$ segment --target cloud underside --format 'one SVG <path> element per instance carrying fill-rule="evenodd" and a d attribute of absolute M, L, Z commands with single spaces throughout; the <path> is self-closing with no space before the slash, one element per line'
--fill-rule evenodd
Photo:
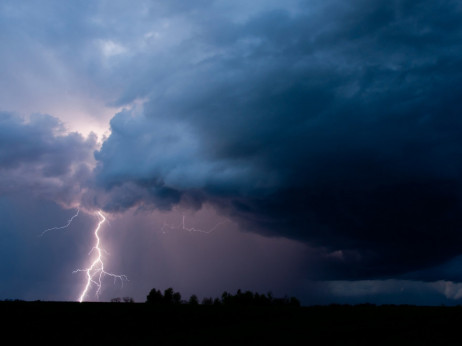
<path fill-rule="evenodd" d="M 95 135 L 91 135 L 86 138 L 75 132 L 67 133 L 62 123 L 55 117 L 49 115 L 39 114 L 32 115 L 29 120 L 15 114 L 6 112 L 0 112 L 0 195 L 6 195 L 20 193 L 25 193 L 33 197 L 41 196 L 54 201 L 68 207 L 78 204 L 81 196 L 91 180 L 94 163 L 93 153 L 97 146 Z"/>
<path fill-rule="evenodd" d="M 137 103 L 115 115 L 111 122 L 111 134 L 96 153 L 97 167 L 85 181 L 92 189 L 84 194 L 82 203 L 114 212 L 133 207 L 168 209 L 179 204 L 198 209 L 206 201 L 239 222 L 244 230 L 295 239 L 319 248 L 319 277 L 334 279 L 352 279 L 395 276 L 436 266 L 461 254 L 462 231 L 461 195 L 462 149 L 461 124 L 462 57 L 459 47 L 462 33 L 461 8 L 457 1 L 355 1 L 298 2 L 281 9 L 261 10 L 238 19 L 234 11 L 218 12 L 219 2 L 205 2 L 195 9 L 173 5 L 161 15 L 172 16 L 171 22 L 189 30 L 175 30 L 166 50 L 154 46 L 140 53 L 134 49 L 129 60 L 124 60 L 124 44 L 106 43 L 106 52 L 123 76 L 109 75 L 108 80 L 115 83 L 123 80 L 123 88 L 114 105 L 121 106 Z M 81 137 L 73 147 L 92 146 Z M 149 40 L 163 36 L 151 32 Z M 52 172 L 67 167 L 48 167 Z"/>
<path fill-rule="evenodd" d="M 455 1 L 436 6 L 430 1 L 356 1 L 347 6 L 331 1 L 314 13 L 307 9 L 291 14 L 283 10 L 261 13 L 239 24 L 223 19 L 218 25 L 213 19 L 198 26 L 200 40 L 182 42 L 182 56 L 173 56 L 171 65 L 179 64 L 168 77 L 153 74 L 151 85 L 136 96 L 148 98 L 142 110 L 127 110 L 116 115 L 111 122 L 112 133 L 96 156 L 99 163 L 98 177 L 101 184 L 116 195 L 105 207 L 115 210 L 142 203 L 151 203 L 163 209 L 181 202 L 192 203 L 211 202 L 250 230 L 269 235 L 289 237 L 323 248 L 326 256 L 321 262 L 322 276 L 348 278 L 383 277 L 400 274 L 439 264 L 460 253 L 462 217 L 460 210 L 460 184 L 462 142 L 460 135 L 461 58 L 455 47 L 461 39 L 460 9 Z M 188 55 L 204 57 L 185 64 L 182 57 Z"/>

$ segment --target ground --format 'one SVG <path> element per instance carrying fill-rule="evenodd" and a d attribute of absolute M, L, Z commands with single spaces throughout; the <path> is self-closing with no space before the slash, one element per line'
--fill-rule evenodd
<path fill-rule="evenodd" d="M 104 345 L 177 345 L 267 345 L 271 344 L 288 345 L 292 344 L 329 345 L 458 345 L 462 343 L 458 333 L 462 320 L 462 307 L 373 306 L 369 305 L 353 306 L 285 307 L 228 307 L 179 305 L 175 306 L 155 306 L 142 303 L 71 303 L 49 302 L 0 302 L 3 335 L 6 340 L 13 336 L 16 344 L 22 341 L 30 343 Z"/>

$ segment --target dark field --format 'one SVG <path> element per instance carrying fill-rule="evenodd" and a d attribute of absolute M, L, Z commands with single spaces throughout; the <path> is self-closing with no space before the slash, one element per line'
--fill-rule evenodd
<path fill-rule="evenodd" d="M 2 321 L 2 335 L 4 340 L 12 336 L 15 344 L 25 341 L 29 343 L 96 345 L 134 345 L 138 344 L 169 345 L 177 344 L 190 345 L 266 345 L 270 344 L 349 345 L 461 345 L 462 307 L 366 306 L 333 306 L 296 308 L 292 307 L 229 307 L 180 305 L 176 306 L 155 306 L 142 303 L 71 303 L 49 302 L 0 302 L 0 310 Z"/>

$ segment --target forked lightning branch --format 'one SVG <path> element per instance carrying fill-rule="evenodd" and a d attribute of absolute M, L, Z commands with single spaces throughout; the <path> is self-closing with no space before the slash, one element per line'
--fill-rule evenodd
<path fill-rule="evenodd" d="M 101 246 L 101 240 L 99 236 L 99 232 L 102 226 L 106 219 L 102 212 L 98 210 L 97 214 L 100 216 L 100 220 L 94 232 L 95 240 L 95 245 L 90 252 L 91 255 L 94 251 L 96 253 L 96 257 L 88 268 L 84 269 L 78 269 L 73 272 L 75 273 L 80 272 L 84 272 L 86 275 L 86 283 L 82 292 L 78 300 L 82 302 L 93 287 L 96 289 L 96 295 L 98 298 L 101 291 L 102 285 L 102 280 L 107 276 L 112 277 L 115 281 L 118 280 L 123 284 L 123 281 L 129 279 L 124 275 L 117 275 L 106 271 L 104 267 L 103 252 L 107 253 Z"/>
<path fill-rule="evenodd" d="M 85 282 L 84 287 L 78 299 L 79 302 L 83 302 L 93 289 L 98 299 L 101 292 L 104 277 L 110 277 L 114 279 L 114 281 L 119 281 L 123 284 L 124 281 L 128 280 L 127 276 L 123 275 L 117 275 L 106 271 L 104 263 L 104 253 L 108 254 L 101 245 L 101 239 L 99 233 L 106 219 L 104 215 L 100 210 L 96 213 L 100 219 L 94 231 L 95 244 L 88 255 L 96 254 L 89 267 L 82 269 L 77 269 L 72 273 L 77 273 L 81 272 L 85 273 Z M 42 236 L 49 231 L 69 228 L 72 222 L 79 214 L 79 210 L 78 208 L 76 214 L 72 216 L 64 226 L 50 228 L 42 232 L 40 236 Z"/>
<path fill-rule="evenodd" d="M 108 277 L 113 279 L 114 281 L 119 281 L 123 286 L 123 282 L 128 280 L 127 275 L 119 275 L 106 271 L 105 266 L 104 255 L 108 253 L 103 248 L 101 243 L 100 232 L 106 220 L 106 216 L 100 211 L 95 212 L 99 218 L 99 221 L 93 233 L 95 241 L 89 255 L 94 257 L 91 263 L 87 268 L 74 270 L 73 273 L 84 273 L 85 277 L 84 286 L 78 299 L 79 302 L 83 302 L 93 291 L 98 299 L 99 298 L 103 285 L 104 279 Z M 173 226 L 166 224 L 161 229 L 165 232 L 165 228 L 174 229 L 179 229 L 193 233 L 196 232 L 208 234 L 216 230 L 222 224 L 229 222 L 229 220 L 225 220 L 218 223 L 215 226 L 208 230 L 185 226 L 185 216 L 183 215 L 181 223 L 177 226 Z M 42 236 L 48 232 L 53 230 L 57 230 L 69 228 L 74 220 L 79 214 L 79 209 L 77 209 L 76 213 L 70 218 L 66 224 L 62 226 L 49 228 L 42 232 L 40 236 Z"/>

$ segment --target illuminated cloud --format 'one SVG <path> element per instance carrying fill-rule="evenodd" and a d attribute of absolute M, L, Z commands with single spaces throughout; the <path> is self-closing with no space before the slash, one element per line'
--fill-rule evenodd
<path fill-rule="evenodd" d="M 27 120 L 14 114 L 2 112 L 0 116 L 0 168 L 1 174 L 0 194 L 28 193 L 33 196 L 40 196 L 68 206 L 74 205 L 79 202 L 80 197 L 85 190 L 91 178 L 94 161 L 92 157 L 97 144 L 95 135 L 91 135 L 86 138 L 75 132 L 69 133 L 65 132 L 63 125 L 57 118 L 47 115 L 37 114 L 30 116 Z"/>

